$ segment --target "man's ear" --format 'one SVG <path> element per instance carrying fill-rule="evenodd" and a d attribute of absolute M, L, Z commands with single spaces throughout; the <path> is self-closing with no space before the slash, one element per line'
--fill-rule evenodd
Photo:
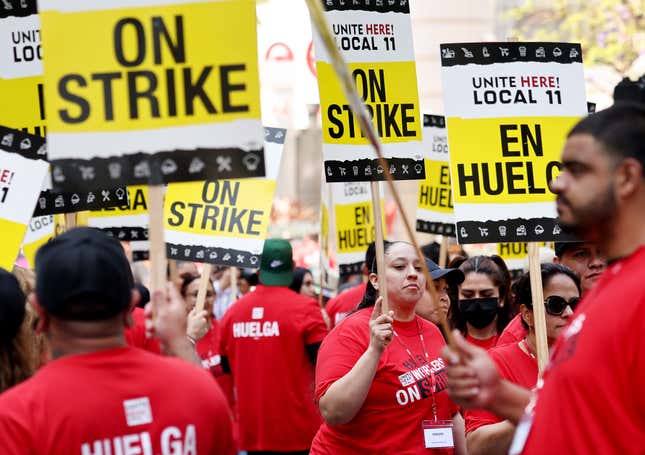
<path fill-rule="evenodd" d="M 643 184 L 644 170 L 642 164 L 637 160 L 633 158 L 626 158 L 620 165 L 617 172 L 616 187 L 616 194 L 620 199 L 628 198 L 641 188 Z"/>
<path fill-rule="evenodd" d="M 28 303 L 36 313 L 38 317 L 38 321 L 35 330 L 38 333 L 45 333 L 48 331 L 50 319 L 49 315 L 45 309 L 41 305 L 37 296 L 35 292 L 31 292 L 28 297 Z"/>
<path fill-rule="evenodd" d="M 126 328 L 133 327 L 134 325 L 134 321 L 132 317 L 132 312 L 137 306 L 141 300 L 141 295 L 137 289 L 131 289 L 131 295 L 127 310 L 123 314 L 123 321 Z"/>

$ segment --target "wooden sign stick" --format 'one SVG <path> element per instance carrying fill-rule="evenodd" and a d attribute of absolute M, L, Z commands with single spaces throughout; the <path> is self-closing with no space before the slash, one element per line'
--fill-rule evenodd
<path fill-rule="evenodd" d="M 445 268 L 447 264 L 448 252 L 448 237 L 444 235 L 442 235 L 441 244 L 440 243 L 439 264 L 438 264 L 441 268 Z"/>
<path fill-rule="evenodd" d="M 210 282 L 210 278 L 212 271 L 213 264 L 205 263 L 202 270 L 202 273 L 199 284 L 197 299 L 195 307 L 196 311 L 200 311 L 204 309 L 206 296 Z"/>
<path fill-rule="evenodd" d="M 166 248 L 164 238 L 163 207 L 164 193 L 164 187 L 161 185 L 150 185 L 148 194 L 150 219 L 149 223 L 150 261 L 151 266 L 150 277 L 150 292 L 161 291 L 165 293 L 166 273 Z"/>
<path fill-rule="evenodd" d="M 77 225 L 77 215 L 74 211 L 74 213 L 66 213 L 64 214 L 65 224 L 65 230 L 67 231 L 72 229 L 76 227 Z"/>
<path fill-rule="evenodd" d="M 543 291 L 543 285 L 541 277 L 541 269 L 539 253 L 539 244 L 536 242 L 529 242 L 528 247 L 529 269 L 535 328 L 537 356 L 539 376 L 541 376 L 547 364 L 549 355 L 546 328 L 546 318 Z"/>
<path fill-rule="evenodd" d="M 235 302 L 237 299 L 238 290 L 237 281 L 238 270 L 237 267 L 230 267 L 229 269 L 230 277 L 231 275 L 230 282 L 231 294 L 232 302 Z"/>
<path fill-rule="evenodd" d="M 385 277 L 384 240 L 380 195 L 380 183 L 373 181 L 370 183 L 373 211 L 373 220 L 375 231 L 375 248 L 378 278 L 379 295 L 383 298 L 382 305 L 382 312 L 385 314 L 388 310 L 388 301 L 386 281 Z"/>
<path fill-rule="evenodd" d="M 330 56 L 332 64 L 351 109 L 358 120 L 362 131 L 368 139 L 374 150 L 383 169 L 387 183 L 403 220 L 409 239 L 414 247 L 419 258 L 425 259 L 417 242 L 409 220 L 405 213 L 401 199 L 394 185 L 387 161 L 384 159 L 381 149 L 379 137 L 362 100 L 357 91 L 346 64 L 336 45 L 325 17 L 321 2 L 317 0 L 306 0 L 311 15 L 312 21 L 324 44 L 326 50 Z M 426 279 L 426 287 L 430 293 L 434 304 L 439 306 L 439 299 L 424 259 L 420 264 Z M 446 335 L 448 345 L 455 347 L 451 331 L 443 311 L 438 311 L 440 318 L 440 323 Z M 381 219 L 374 217 L 376 227 L 376 221 Z"/>

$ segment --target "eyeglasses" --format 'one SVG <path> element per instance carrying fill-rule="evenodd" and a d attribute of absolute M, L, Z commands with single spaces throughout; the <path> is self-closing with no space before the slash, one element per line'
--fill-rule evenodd
<path fill-rule="evenodd" d="M 206 298 L 213 298 L 215 295 L 215 293 L 211 291 L 207 291 L 205 297 Z M 189 296 L 190 296 L 194 298 L 197 298 L 198 294 L 198 291 L 195 291 L 197 292 L 193 292 L 186 295 Z"/>
<path fill-rule="evenodd" d="M 555 295 L 551 295 L 545 299 L 545 308 L 547 313 L 551 315 L 557 316 L 561 316 L 565 310 L 567 306 L 570 306 L 573 311 L 576 307 L 580 300 L 580 297 L 574 297 L 567 301 L 563 297 Z"/>

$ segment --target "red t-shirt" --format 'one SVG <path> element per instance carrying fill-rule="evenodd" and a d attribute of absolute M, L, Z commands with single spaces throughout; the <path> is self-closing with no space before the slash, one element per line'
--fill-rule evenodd
<path fill-rule="evenodd" d="M 527 337 L 528 331 L 523 325 L 521 321 L 521 314 L 517 314 L 509 323 L 505 328 L 497 341 L 496 346 L 503 346 L 509 344 L 516 343 Z"/>
<path fill-rule="evenodd" d="M 312 444 L 311 455 L 378 454 L 376 453 L 406 455 L 434 453 L 451 454 L 453 449 L 438 449 L 433 452 L 425 448 L 422 426 L 423 420 L 433 420 L 430 370 L 435 374 L 438 392 L 435 396 L 439 420 L 450 420 L 458 410 L 449 398 L 445 389 L 447 385 L 444 362 L 439 353 L 445 344 L 443 337 L 435 325 L 417 316 L 412 322 L 394 322 L 394 328 L 398 335 L 385 349 L 379 362 L 376 374 L 365 401 L 357 415 L 347 424 L 333 426 L 323 422 Z M 320 399 L 331 385 L 347 373 L 369 346 L 369 321 L 373 308 L 367 308 L 351 315 L 334 328 L 321 346 L 316 369 L 316 398 Z M 427 365 L 419 333 L 420 326 L 430 361 Z M 413 359 L 407 354 L 404 343 L 413 355 Z"/>
<path fill-rule="evenodd" d="M 228 357 L 237 396 L 241 449 L 249 451 L 300 451 L 308 449 L 312 439 L 322 420 L 313 400 L 313 366 L 304 346 L 321 342 L 328 331 L 317 302 L 313 299 L 296 293 L 286 287 L 279 287 L 258 285 L 254 292 L 245 295 L 229 308 L 221 323 L 221 354 Z"/>
<path fill-rule="evenodd" d="M 134 322 L 132 327 L 127 327 L 125 330 L 125 336 L 127 344 L 134 347 L 140 348 L 153 353 L 161 354 L 161 349 L 159 340 L 156 338 L 150 338 L 146 337 L 145 320 L 145 311 L 141 308 L 137 307 L 130 313 Z"/>
<path fill-rule="evenodd" d="M 365 293 L 367 283 L 363 283 L 346 290 L 330 300 L 325 307 L 331 321 L 332 327 L 336 326 L 339 322 L 349 315 L 358 305 L 361 301 Z"/>
<path fill-rule="evenodd" d="M 645 449 L 645 394 L 642 389 L 645 382 L 645 343 L 643 339 L 645 332 L 645 287 L 642 280 L 645 275 L 645 247 L 641 247 L 633 254 L 612 264 L 603 274 L 594 288 L 585 297 L 557 341 L 544 377 L 544 387 L 539 391 L 532 427 L 523 453 L 527 455 L 543 454 L 546 447 L 553 454 L 642 454 Z"/>
<path fill-rule="evenodd" d="M 208 375 L 197 367 L 179 359 L 160 357 L 132 347 L 123 347 L 85 354 L 65 356 L 49 363 L 39 370 L 35 376 L 0 395 L 0 445 L 2 453 L 15 455 L 88 454 L 136 454 L 149 455 L 174 453 L 234 454 L 235 449 L 232 441 L 230 413 L 223 394 Z"/>
<path fill-rule="evenodd" d="M 487 352 L 495 362 L 502 378 L 528 389 L 533 389 L 537 381 L 538 371 L 537 360 L 532 356 L 523 351 L 518 342 L 502 346 L 498 345 Z M 466 434 L 482 426 L 497 423 L 503 420 L 494 414 L 484 410 L 465 410 L 464 415 L 466 430 Z"/>
<path fill-rule="evenodd" d="M 488 350 L 496 346 L 498 339 L 498 335 L 495 335 L 486 339 L 477 339 L 473 337 L 468 333 L 465 340 L 472 344 L 480 347 L 484 349 Z"/>

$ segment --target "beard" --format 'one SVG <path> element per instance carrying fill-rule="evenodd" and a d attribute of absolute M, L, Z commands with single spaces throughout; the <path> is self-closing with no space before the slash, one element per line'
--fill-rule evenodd
<path fill-rule="evenodd" d="M 565 197 L 561 195 L 558 196 L 558 202 L 568 208 L 570 220 L 563 220 L 559 216 L 558 223 L 565 233 L 569 233 L 580 239 L 596 242 L 601 238 L 606 226 L 611 224 L 617 209 L 615 201 L 615 190 L 613 184 L 609 184 L 605 190 L 597 193 L 597 197 L 584 204 L 578 206 L 572 205 L 570 201 Z"/>

